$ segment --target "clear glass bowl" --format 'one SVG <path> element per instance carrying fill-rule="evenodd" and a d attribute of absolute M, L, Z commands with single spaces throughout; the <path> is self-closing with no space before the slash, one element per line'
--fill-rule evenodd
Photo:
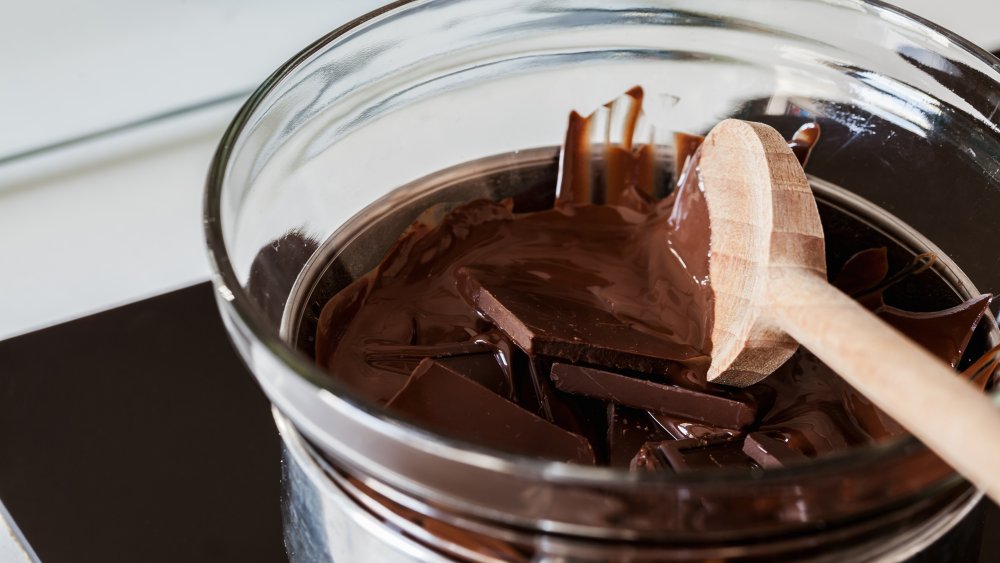
<path fill-rule="evenodd" d="M 345 241 L 357 233 L 358 216 L 444 197 L 440 186 L 417 180 L 483 158 L 516 168 L 527 162 L 551 163 L 571 109 L 587 112 L 636 84 L 645 87 L 648 113 L 661 131 L 701 132 L 729 116 L 769 122 L 787 135 L 802 121 L 819 120 L 824 136 L 809 164 L 810 173 L 888 211 L 935 243 L 954 264 L 941 273 L 961 293 L 1000 291 L 1000 269 L 989 243 L 995 239 L 994 219 L 1000 207 L 1000 61 L 942 29 L 886 4 L 853 0 L 638 0 L 629 2 L 489 0 L 415 1 L 396 3 L 335 30 L 286 63 L 255 92 L 226 132 L 210 170 L 206 200 L 206 233 L 222 315 L 236 345 L 276 408 L 330 463 L 394 502 L 456 523 L 472 521 L 551 537 L 611 544 L 737 549 L 729 553 L 782 553 L 784 537 L 800 547 L 872 545 L 870 554 L 909 551 L 935 534 L 893 542 L 928 523 L 954 523 L 978 498 L 954 472 L 912 438 L 854 450 L 804 466 L 754 477 L 722 471 L 688 476 L 638 474 L 519 458 L 431 434 L 380 411 L 319 370 L 292 340 L 299 273 L 331 259 L 329 240 Z M 344 281 L 363 274 L 419 208 L 388 222 L 363 225 L 383 232 L 379 242 L 336 274 Z M 498 197 L 496 188 L 480 184 L 465 193 Z"/>

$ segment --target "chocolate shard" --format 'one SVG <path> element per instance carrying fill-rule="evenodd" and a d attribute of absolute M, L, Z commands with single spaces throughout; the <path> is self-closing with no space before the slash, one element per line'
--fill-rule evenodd
<path fill-rule="evenodd" d="M 709 468 L 738 468 L 759 470 L 759 466 L 743 452 L 742 441 L 727 435 L 713 436 L 699 439 L 671 440 L 662 441 L 655 445 L 656 450 L 677 474 Z"/>
<path fill-rule="evenodd" d="M 742 451 L 764 469 L 782 467 L 810 460 L 804 454 L 792 448 L 787 444 L 762 432 L 753 432 L 746 436 L 743 443 Z"/>
<path fill-rule="evenodd" d="M 643 445 L 648 442 L 661 441 L 670 438 L 652 419 L 646 412 L 616 405 L 610 404 L 607 407 L 608 426 L 607 439 L 609 455 L 609 464 L 613 467 L 631 467 L 631 463 Z"/>
<path fill-rule="evenodd" d="M 410 419 L 431 430 L 481 445 L 517 454 L 590 465 L 595 463 L 593 449 L 585 438 L 567 431 L 499 396 L 448 365 L 433 359 L 425 359 L 416 368 L 404 387 L 386 405 L 387 409 Z"/>
<path fill-rule="evenodd" d="M 979 321 L 987 310 L 992 299 L 992 294 L 983 294 L 955 307 L 935 312 L 911 312 L 887 306 L 880 308 L 877 313 L 879 317 L 952 366 L 956 366 L 963 354 Z"/>
<path fill-rule="evenodd" d="M 546 356 L 573 363 L 585 363 L 648 373 L 679 373 L 683 368 L 682 362 L 700 363 L 705 355 L 692 347 L 636 329 L 632 323 L 619 319 L 608 310 L 608 305 L 587 288 L 555 284 L 537 274 L 512 267 L 490 266 L 466 266 L 456 270 L 458 289 L 464 299 L 482 315 L 492 322 L 529 355 Z"/>
<path fill-rule="evenodd" d="M 552 366 L 551 379 L 556 388 L 562 391 L 591 397 L 633 408 L 682 417 L 719 427 L 738 429 L 753 423 L 756 415 L 756 406 L 752 396 L 738 391 L 710 394 L 675 385 L 663 384 L 599 369 L 567 364 L 557 363 Z"/>

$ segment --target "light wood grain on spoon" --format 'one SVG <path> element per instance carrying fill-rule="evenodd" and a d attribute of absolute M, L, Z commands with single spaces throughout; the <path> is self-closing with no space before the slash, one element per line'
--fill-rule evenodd
<path fill-rule="evenodd" d="M 699 169 L 711 230 L 710 278 L 715 297 L 711 380 L 744 387 L 763 379 L 783 363 L 801 343 L 993 499 L 1000 502 L 1000 408 L 944 363 L 827 282 L 823 234 L 815 201 L 803 170 L 783 138 L 770 126 L 728 119 L 712 129 L 703 146 Z"/>

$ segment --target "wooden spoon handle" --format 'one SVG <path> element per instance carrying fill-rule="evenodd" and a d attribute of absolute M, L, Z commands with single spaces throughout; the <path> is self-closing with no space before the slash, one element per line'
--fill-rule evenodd
<path fill-rule="evenodd" d="M 766 313 L 777 325 L 828 365 L 859 391 L 905 427 L 942 458 L 995 501 L 1000 502 L 1000 409 L 990 398 L 965 381 L 950 367 L 815 274 L 795 269 L 773 273 L 769 281 L 768 296 L 771 307 Z"/>

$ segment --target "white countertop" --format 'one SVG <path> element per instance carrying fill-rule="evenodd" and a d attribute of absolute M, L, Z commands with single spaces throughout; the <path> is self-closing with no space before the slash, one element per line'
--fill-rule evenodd
<path fill-rule="evenodd" d="M 201 226 L 201 194 L 209 162 L 220 135 L 246 95 L 277 67 L 309 43 L 347 21 L 385 3 L 380 0 L 270 2 L 261 0 L 224 0 L 213 2 L 188 2 L 181 0 L 108 0 L 94 2 L 42 1 L 20 3 L 0 21 L 0 198 L 0 339 L 187 285 L 208 278 Z M 78 140 L 60 148 L 43 150 L 66 140 Z M 119 132 L 88 138 L 113 128 Z"/>
<path fill-rule="evenodd" d="M 210 275 L 202 240 L 201 206 L 204 177 L 219 137 L 244 95 L 294 52 L 339 24 L 382 3 L 377 0 L 276 2 L 225 0 L 210 3 L 175 0 L 106 0 L 97 4 L 48 0 L 20 3 L 0 20 L 0 165 L 0 337 L 5 338 L 205 280 Z M 1000 3 L 996 0 L 898 0 L 897 4 L 938 23 L 990 49 L 1000 48 Z M 0 561 L 17 561 L 22 551 L 0 525 Z M 110 128 L 122 131 L 15 159 L 61 140 L 79 138 Z M 208 101 L 217 102 L 179 118 L 155 120 L 147 125 L 131 125 Z"/>

